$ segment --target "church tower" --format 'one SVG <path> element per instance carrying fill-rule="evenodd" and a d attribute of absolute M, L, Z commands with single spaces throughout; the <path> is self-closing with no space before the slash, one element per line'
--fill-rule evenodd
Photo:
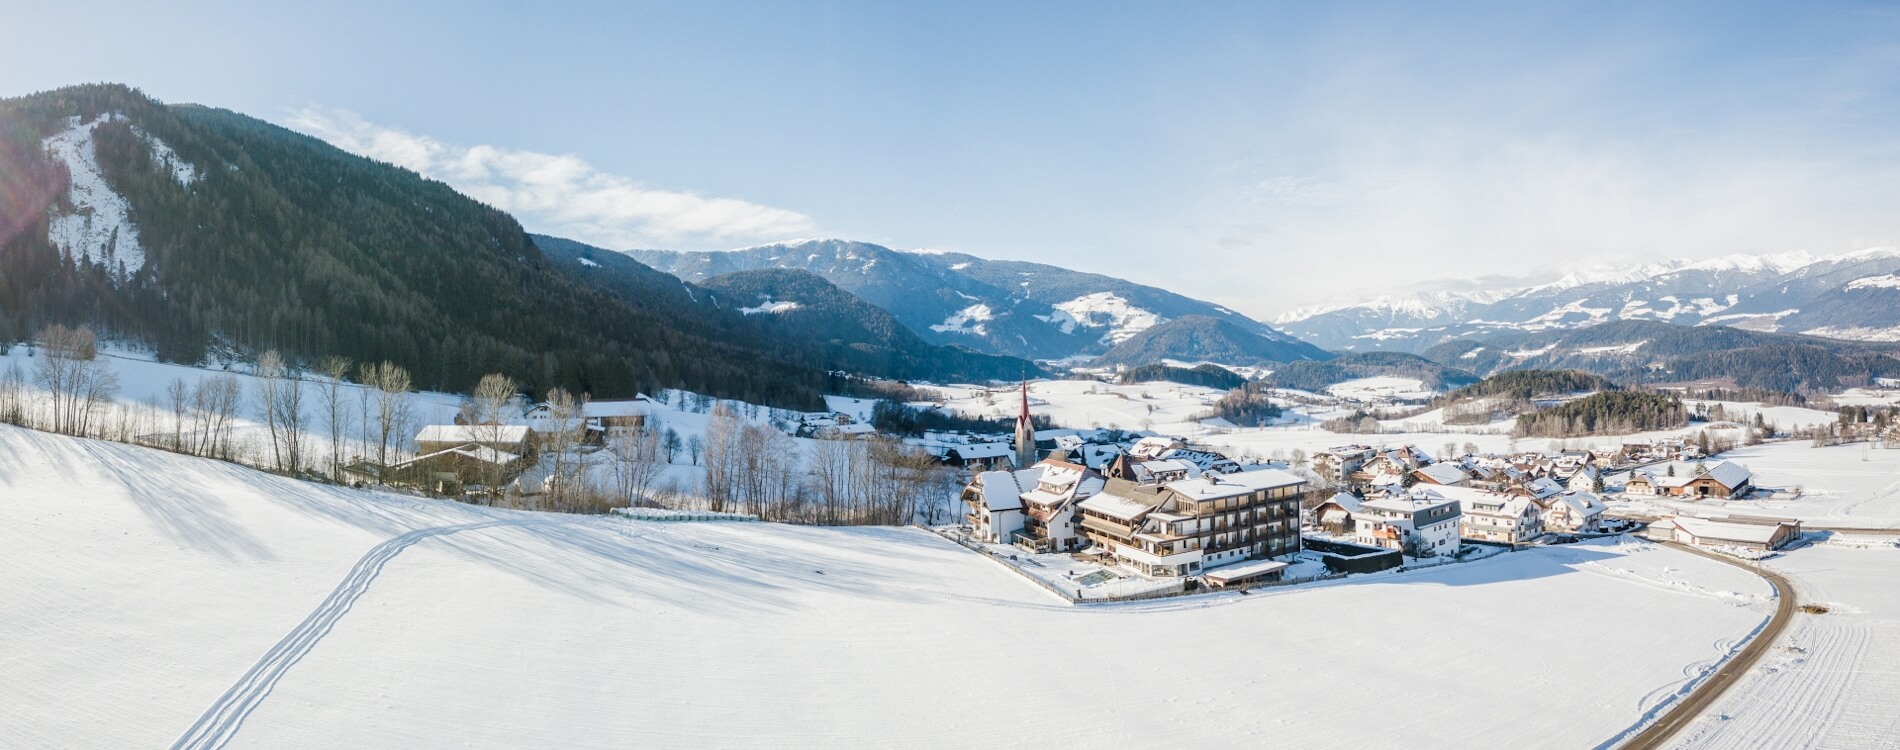
<path fill-rule="evenodd" d="M 1036 462 L 1036 444 L 1030 410 L 1026 378 L 1022 384 L 1021 409 L 1016 421 L 1015 440 L 1015 459 L 1017 468 L 1026 468 Z"/>

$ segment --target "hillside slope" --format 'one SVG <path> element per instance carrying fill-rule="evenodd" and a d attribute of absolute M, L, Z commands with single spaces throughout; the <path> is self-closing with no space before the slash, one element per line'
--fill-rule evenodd
<path fill-rule="evenodd" d="M 1228 319 L 1190 315 L 1153 326 L 1117 344 L 1091 364 L 1138 366 L 1159 363 L 1164 360 L 1205 361 L 1231 365 L 1254 365 L 1264 361 L 1290 361 L 1329 358 L 1330 354 L 1308 344 L 1264 337 Z"/>

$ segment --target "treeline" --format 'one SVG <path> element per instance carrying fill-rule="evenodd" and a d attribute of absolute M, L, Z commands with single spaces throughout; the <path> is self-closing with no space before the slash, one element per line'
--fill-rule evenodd
<path fill-rule="evenodd" d="M 1271 374 L 1263 378 L 1281 388 L 1318 392 L 1339 383 L 1366 377 L 1397 377 L 1418 379 L 1428 388 L 1454 387 L 1477 381 L 1476 375 L 1413 354 L 1394 352 L 1367 352 L 1345 355 L 1325 361 L 1304 360 L 1274 365 Z"/>
<path fill-rule="evenodd" d="M 1150 364 L 1127 369 L 1121 372 L 1118 379 L 1121 384 L 1133 384 L 1161 381 L 1226 390 L 1239 388 L 1247 384 L 1248 379 L 1216 364 L 1204 364 L 1191 368 L 1184 368 L 1161 364 Z"/>
<path fill-rule="evenodd" d="M 1520 437 L 1572 437 L 1607 434 L 1626 434 L 1636 432 L 1677 428 L 1687 424 L 1688 414 L 1680 399 L 1673 395 L 1636 391 L 1605 391 L 1537 412 L 1518 416 L 1514 434 Z"/>
<path fill-rule="evenodd" d="M 83 86 L 0 102 L 0 175 L 8 196 L 0 211 L 0 340 L 18 341 L 47 323 L 84 324 L 153 345 L 162 360 L 197 364 L 213 358 L 250 360 L 272 348 L 305 365 L 328 354 L 403 366 L 419 388 L 467 393 L 484 373 L 503 372 L 537 393 L 556 387 L 600 397 L 628 396 L 666 386 L 797 408 L 816 408 L 823 372 L 776 360 L 755 340 L 725 338 L 714 325 L 575 282 L 556 272 L 511 216 L 403 169 L 347 154 L 319 141 L 236 113 L 193 106 L 165 107 L 124 86 Z M 147 261 L 143 267 L 81 262 L 48 241 L 48 209 L 60 202 L 67 177 L 41 145 L 73 116 L 94 117 L 105 112 L 126 116 L 97 126 L 94 137 L 102 170 L 131 206 Z M 160 140 L 197 168 L 197 180 L 182 185 L 153 156 L 146 135 Z"/>
<path fill-rule="evenodd" d="M 1577 370 L 1504 370 L 1479 382 L 1455 390 L 1437 399 L 1441 405 L 1478 398 L 1493 397 L 1523 401 L 1541 397 L 1563 396 L 1593 391 L 1609 390 L 1616 388 L 1609 380 L 1599 375 Z"/>
<path fill-rule="evenodd" d="M 1240 427 L 1257 427 L 1266 425 L 1284 414 L 1284 409 L 1272 401 L 1271 394 L 1273 390 L 1269 384 L 1262 382 L 1250 382 L 1225 394 L 1208 413 L 1201 415 L 1200 419 L 1220 418 Z"/>
<path fill-rule="evenodd" d="M 1011 433 L 1015 428 L 1015 417 L 978 417 L 949 412 L 934 408 L 919 408 L 899 401 L 878 401 L 873 407 L 872 423 L 880 433 L 914 437 L 930 432 Z M 1031 415 L 1032 426 L 1038 430 L 1049 429 L 1053 424 L 1047 415 Z"/>
<path fill-rule="evenodd" d="M 1825 346 L 1779 343 L 1744 349 L 1701 352 L 1671 360 L 1663 367 L 1620 373 L 1616 376 L 1632 382 L 1668 382 L 1710 380 L 1727 380 L 1739 388 L 1795 393 L 1825 392 L 1871 385 L 1876 379 L 1900 377 L 1900 360 L 1889 354 L 1873 352 L 1836 352 Z"/>

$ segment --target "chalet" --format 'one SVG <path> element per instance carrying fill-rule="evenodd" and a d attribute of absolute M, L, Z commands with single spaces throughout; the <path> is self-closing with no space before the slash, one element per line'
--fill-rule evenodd
<path fill-rule="evenodd" d="M 1419 488 L 1420 493 L 1456 500 L 1463 515 L 1458 525 L 1461 538 L 1477 541 L 1507 544 L 1519 544 L 1528 542 L 1543 533 L 1541 507 L 1528 496 L 1506 494 L 1461 487 Z"/>
<path fill-rule="evenodd" d="M 1541 503 L 1543 514 L 1543 525 L 1546 530 L 1573 533 L 1588 533 L 1600 530 L 1602 517 L 1607 507 L 1598 495 L 1585 491 L 1571 490 L 1562 493 Z"/>
<path fill-rule="evenodd" d="M 1075 551 L 1079 546 L 1082 538 L 1076 516 L 1076 504 L 1101 491 L 1106 483 L 1102 475 L 1082 465 L 1053 457 L 1036 464 L 1042 470 L 1034 487 L 1020 495 L 1023 517 L 1022 528 L 1014 534 L 1014 542 L 1030 551 L 1038 553 Z"/>
<path fill-rule="evenodd" d="M 1473 477 L 1466 469 L 1456 463 L 1447 461 L 1420 467 L 1412 471 L 1411 475 L 1415 483 L 1421 485 L 1455 486 L 1460 487 L 1467 486 Z"/>
<path fill-rule="evenodd" d="M 981 541 L 1005 543 L 1013 541 L 1024 525 L 1024 510 L 1022 496 L 1029 488 L 1036 486 L 1043 471 L 1042 467 L 1032 467 L 1027 469 L 988 471 L 979 472 L 963 490 L 961 498 L 968 508 L 965 519 L 972 529 L 972 536 Z"/>
<path fill-rule="evenodd" d="M 422 428 L 415 437 L 418 454 L 430 454 L 470 445 L 474 445 L 512 454 L 521 455 L 526 453 L 530 428 L 520 425 L 429 425 Z"/>
<path fill-rule="evenodd" d="M 643 394 L 630 399 L 588 401 L 578 404 L 579 413 L 564 425 L 555 415 L 552 404 L 543 402 L 529 409 L 524 419 L 536 434 L 545 435 L 576 429 L 584 430 L 583 441 L 594 442 L 601 438 L 621 437 L 638 431 L 659 408 L 656 402 Z"/>
<path fill-rule="evenodd" d="M 1400 550 L 1409 557 L 1428 557 L 1454 553 L 1458 550 L 1461 512 L 1459 502 L 1426 490 L 1416 490 L 1398 495 L 1367 500 L 1355 517 L 1355 542 L 1371 546 Z"/>
<path fill-rule="evenodd" d="M 954 445 L 948 448 L 943 457 L 944 462 L 958 467 L 985 469 L 1009 467 L 1013 461 L 1014 449 L 1007 443 L 995 442 Z"/>
<path fill-rule="evenodd" d="M 1333 485 L 1345 484 L 1353 473 L 1358 471 L 1376 454 L 1372 446 L 1355 444 L 1335 447 L 1317 453 L 1312 456 L 1312 468 L 1324 482 Z"/>
<path fill-rule="evenodd" d="M 1744 497 L 1752 491 L 1752 472 L 1742 465 L 1732 461 L 1722 461 L 1714 464 L 1701 465 L 1687 481 L 1682 484 L 1679 491 L 1671 493 L 1687 497 L 1729 499 Z"/>
<path fill-rule="evenodd" d="M 1312 511 L 1313 526 L 1321 532 L 1338 538 L 1351 538 L 1355 532 L 1354 516 L 1360 511 L 1362 503 L 1360 498 L 1349 493 L 1341 492 L 1318 504 Z"/>

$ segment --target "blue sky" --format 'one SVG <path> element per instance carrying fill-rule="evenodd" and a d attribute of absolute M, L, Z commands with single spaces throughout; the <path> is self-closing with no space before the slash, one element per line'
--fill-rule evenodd
<path fill-rule="evenodd" d="M 722 249 L 797 236 L 832 236 L 1059 264 L 1147 281 L 1267 318 L 1292 306 L 1415 289 L 1459 289 L 1506 277 L 1547 278 L 1575 266 L 1736 253 L 1838 252 L 1900 240 L 1900 12 L 1894 5 L 1709 3 L 1424 4 L 810 3 L 675 4 L 185 4 L 191 7 L 42 3 L 4 11 L 14 32 L 0 49 L 0 96 L 95 80 L 130 83 L 165 101 L 207 103 L 262 117 L 434 175 L 514 212 L 532 229 L 618 247 Z"/>

